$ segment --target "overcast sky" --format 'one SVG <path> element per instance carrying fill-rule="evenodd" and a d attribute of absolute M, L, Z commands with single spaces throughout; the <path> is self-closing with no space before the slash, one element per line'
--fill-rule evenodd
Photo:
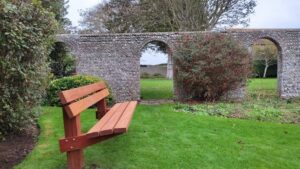
<path fill-rule="evenodd" d="M 255 9 L 255 13 L 251 15 L 250 19 L 249 28 L 300 28 L 300 0 L 257 0 L 257 6 Z M 68 13 L 67 17 L 71 20 L 74 26 L 78 26 L 78 22 L 80 19 L 80 11 L 90 8 L 103 1 L 104 0 L 84 0 L 86 1 L 78 0 L 69 0 L 69 6 Z M 162 62 L 166 62 L 166 57 L 158 56 L 162 59 L 154 58 L 156 59 L 151 59 L 153 54 L 150 54 L 143 56 L 142 61 L 141 59 L 142 64 L 158 64 Z"/>

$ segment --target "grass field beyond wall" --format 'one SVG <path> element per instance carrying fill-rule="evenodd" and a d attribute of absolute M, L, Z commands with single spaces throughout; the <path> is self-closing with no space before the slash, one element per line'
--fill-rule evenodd
<path fill-rule="evenodd" d="M 140 83 L 141 87 L 141 99 L 143 100 L 162 99 L 172 99 L 173 97 L 173 81 L 168 79 L 141 79 Z"/>
<path fill-rule="evenodd" d="M 163 99 L 173 99 L 173 81 L 168 79 L 141 79 L 141 98 L 142 100 Z M 266 94 L 274 96 L 278 95 L 277 94 L 277 79 L 249 79 L 247 83 L 248 83 L 247 88 L 248 92 L 256 94 Z"/>

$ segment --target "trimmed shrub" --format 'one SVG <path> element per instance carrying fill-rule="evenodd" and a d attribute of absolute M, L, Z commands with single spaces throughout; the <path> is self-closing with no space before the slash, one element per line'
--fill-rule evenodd
<path fill-rule="evenodd" d="M 57 27 L 57 24 L 53 16 L 37 4 L 26 3 L 21 1 L 12 1 L 12 2 L 0 0 L 0 97 L 0 138 L 8 134 L 11 134 L 19 132 L 27 125 L 35 122 L 35 118 L 37 114 L 37 110 L 36 110 L 43 98 L 47 84 L 48 71 L 47 60 L 53 40 L 53 36 Z"/>
<path fill-rule="evenodd" d="M 152 77 L 157 78 L 167 78 L 165 76 L 159 73 L 156 73 L 152 75 L 154 76 Z"/>
<path fill-rule="evenodd" d="M 162 79 L 167 78 L 165 76 L 159 73 L 151 74 L 150 74 L 146 72 L 145 72 L 141 74 L 140 78 L 143 79 Z"/>
<path fill-rule="evenodd" d="M 198 34 L 193 36 L 187 35 L 183 35 L 181 39 L 178 40 L 177 47 L 174 56 L 175 76 L 174 77 L 178 99 L 182 101 L 187 100 L 193 100 L 214 101 L 219 99 L 230 91 L 231 91 L 243 86 L 240 85 L 246 84 L 247 77 L 250 73 L 250 58 L 246 49 L 230 37 L 223 34 L 213 33 L 209 34 Z"/>
<path fill-rule="evenodd" d="M 99 78 L 91 76 L 79 75 L 74 75 L 76 76 L 71 76 L 58 79 L 51 81 L 51 82 L 47 91 L 47 98 L 49 105 L 56 106 L 60 106 L 60 101 L 58 95 L 59 92 L 61 91 L 70 89 L 86 85 L 95 83 L 100 81 L 104 81 Z M 108 99 L 109 104 L 110 103 L 114 101 L 113 100 L 111 96 Z"/>
<path fill-rule="evenodd" d="M 140 77 L 140 78 L 144 79 L 151 78 L 151 75 L 149 73 L 145 72 L 141 74 Z"/>

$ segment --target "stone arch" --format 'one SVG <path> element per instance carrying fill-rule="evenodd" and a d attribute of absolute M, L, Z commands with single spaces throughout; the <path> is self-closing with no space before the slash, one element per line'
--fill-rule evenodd
<path fill-rule="evenodd" d="M 167 62 L 168 67 L 168 71 L 171 71 L 170 77 L 173 78 L 173 52 L 174 50 L 172 46 L 171 47 L 172 43 L 170 42 L 168 42 L 162 39 L 147 39 L 147 40 L 143 42 L 141 46 L 139 48 L 139 55 L 140 57 L 142 55 L 142 51 L 144 47 L 148 44 L 152 42 L 160 42 L 164 44 L 165 46 L 166 44 L 167 51 L 166 51 L 168 55 L 168 64 Z"/>
<path fill-rule="evenodd" d="M 281 96 L 282 92 L 282 69 L 283 65 L 282 64 L 283 50 L 281 45 L 278 39 L 276 38 L 272 38 L 275 36 L 263 35 L 265 36 L 261 36 L 255 37 L 255 38 L 251 40 L 251 45 L 255 42 L 259 40 L 264 39 L 271 41 L 276 47 L 278 52 L 277 61 L 277 90 L 278 96 Z"/>
<path fill-rule="evenodd" d="M 168 58 L 167 59 L 167 73 L 166 77 L 170 79 L 173 79 L 173 71 L 174 73 L 173 64 L 173 53 L 174 49 L 171 42 L 167 41 L 163 39 L 157 38 L 151 38 L 144 41 L 141 44 L 138 48 L 139 50 L 138 49 L 139 62 L 141 58 L 143 50 L 149 43 L 156 42 L 162 43 L 166 48 L 166 53 Z M 174 81 L 172 80 L 173 85 L 174 87 Z M 173 90 L 173 94 L 175 93 Z M 141 96 L 141 91 L 140 94 Z M 139 71 L 140 73 L 140 70 Z"/>
<path fill-rule="evenodd" d="M 170 48 L 170 49 L 172 53 L 174 49 L 173 47 L 173 43 L 168 40 L 161 38 L 151 38 L 144 40 L 141 44 L 140 46 L 139 44 L 138 50 L 139 52 L 148 44 L 154 41 L 156 41 L 161 42 L 165 44 Z"/>
<path fill-rule="evenodd" d="M 66 43 L 69 47 L 72 53 L 76 58 L 76 71 L 80 74 L 87 74 L 102 77 L 110 84 L 115 94 L 117 101 L 134 100 L 138 100 L 140 95 L 139 92 L 139 58 L 141 50 L 146 44 L 152 41 L 161 41 L 168 45 L 172 54 L 176 50 L 175 46 L 178 38 L 185 34 L 197 34 L 210 33 L 208 32 L 166 32 L 160 33 L 155 32 L 151 33 L 137 33 L 115 34 L 103 34 L 81 35 L 77 34 L 63 35 L 57 35 L 56 40 Z M 279 84 L 280 94 L 281 98 L 288 99 L 300 96 L 300 42 L 299 38 L 300 34 L 300 29 L 231 29 L 220 32 L 233 36 L 247 47 L 256 39 L 266 38 L 276 42 L 281 52 L 280 66 L 281 68 Z"/>
<path fill-rule="evenodd" d="M 69 44 L 64 42 L 65 41 L 55 41 L 52 45 L 52 49 L 50 53 L 49 54 L 49 60 L 50 58 L 52 64 L 50 64 L 51 68 L 51 72 L 56 76 L 61 77 L 68 75 L 72 75 L 72 74 L 76 73 L 76 59 L 73 53 L 74 53 L 74 51 L 70 46 Z M 61 63 L 63 61 L 60 59 L 64 59 L 66 58 L 71 59 L 67 62 Z M 64 67 L 66 66 L 65 63 L 68 63 L 68 67 Z M 52 63 L 54 62 L 55 64 Z"/>

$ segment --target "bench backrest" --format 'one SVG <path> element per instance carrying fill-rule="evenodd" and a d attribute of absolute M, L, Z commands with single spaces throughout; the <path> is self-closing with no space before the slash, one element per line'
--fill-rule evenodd
<path fill-rule="evenodd" d="M 109 91 L 106 86 L 104 82 L 100 82 L 93 84 L 68 90 L 60 92 L 59 95 L 62 104 L 69 118 L 72 118 L 78 115 L 85 110 L 91 106 L 94 105 L 102 100 L 103 100 L 109 95 Z"/>

